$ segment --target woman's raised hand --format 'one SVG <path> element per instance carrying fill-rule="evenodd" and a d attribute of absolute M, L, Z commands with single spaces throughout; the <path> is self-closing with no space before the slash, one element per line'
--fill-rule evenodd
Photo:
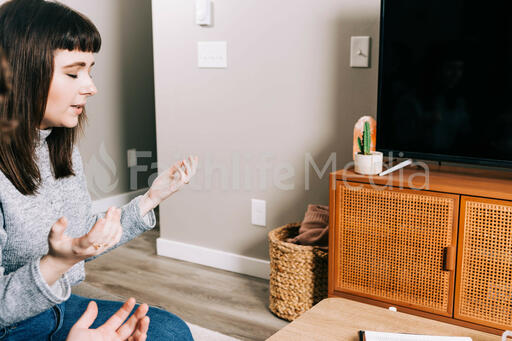
<path fill-rule="evenodd" d="M 143 216 L 152 209 L 159 205 L 164 200 L 168 198 L 172 194 L 177 191 L 186 184 L 188 184 L 191 178 L 196 174 L 198 165 L 198 156 L 189 156 L 186 160 L 179 161 L 162 173 L 155 179 L 150 188 L 143 197 L 139 204 Z"/>
<path fill-rule="evenodd" d="M 89 232 L 83 236 L 78 238 L 72 238 L 65 233 L 67 226 L 67 219 L 64 217 L 60 218 L 53 226 L 48 236 L 49 246 L 49 255 L 66 263 L 73 265 L 78 262 L 97 255 L 112 247 L 118 243 L 122 235 L 122 227 L 120 223 L 121 209 L 110 207 L 104 217 L 99 219 Z"/>
<path fill-rule="evenodd" d="M 96 329 L 90 329 L 90 328 L 97 316 L 98 310 L 96 303 L 92 300 L 84 313 L 71 329 L 66 340 L 69 341 L 118 341 L 122 340 L 135 341 L 142 341 L 146 340 L 149 323 L 149 317 L 145 316 L 149 307 L 145 304 L 140 305 L 131 317 L 123 324 L 133 308 L 135 304 L 135 299 L 131 298 L 125 302 L 123 306 L 102 325 Z"/>

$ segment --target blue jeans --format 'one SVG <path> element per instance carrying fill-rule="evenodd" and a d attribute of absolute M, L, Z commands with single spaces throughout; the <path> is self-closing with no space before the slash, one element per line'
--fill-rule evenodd
<path fill-rule="evenodd" d="M 0 327 L 0 340 L 4 341 L 18 341 L 22 340 L 39 341 L 37 340 L 65 341 L 70 329 L 86 309 L 91 299 L 76 295 L 72 295 L 67 301 L 56 306 L 33 317 L 5 328 Z M 147 340 L 193 341 L 190 331 L 185 322 L 175 315 L 161 309 L 150 307 L 147 314 L 150 318 L 150 323 L 147 335 Z M 100 300 L 94 300 L 98 306 L 98 315 L 91 328 L 96 328 L 100 326 L 122 306 L 123 302 Z"/>

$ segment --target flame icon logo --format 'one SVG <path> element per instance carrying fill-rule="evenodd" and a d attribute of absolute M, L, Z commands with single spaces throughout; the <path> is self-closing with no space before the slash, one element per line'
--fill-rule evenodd
<path fill-rule="evenodd" d="M 88 171 L 86 176 L 88 185 L 89 192 L 96 197 L 100 197 L 104 194 L 112 192 L 119 182 L 119 179 L 116 177 L 117 173 L 117 168 L 114 161 L 107 151 L 103 142 L 102 142 L 99 149 L 99 157 L 94 154 L 87 163 L 87 167 Z"/>

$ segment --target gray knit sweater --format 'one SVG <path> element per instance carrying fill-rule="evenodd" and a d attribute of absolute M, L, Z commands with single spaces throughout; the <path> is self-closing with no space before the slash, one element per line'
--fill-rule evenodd
<path fill-rule="evenodd" d="M 93 214 L 90 196 L 88 192 L 81 159 L 78 149 L 74 147 L 72 159 L 75 176 L 56 180 L 52 175 L 46 138 L 52 130 L 41 130 L 39 143 L 36 149 L 37 162 L 40 172 L 42 181 L 37 195 L 22 195 L 6 177 L 3 172 L 0 172 L 0 327 L 7 326 L 36 315 L 70 298 L 71 287 L 85 279 L 84 262 L 77 263 L 51 287 L 43 279 L 39 266 L 40 258 L 48 252 L 48 234 L 51 227 L 63 215 L 68 219 L 67 235 L 78 237 L 87 233 L 102 214 L 97 215 Z M 142 218 L 138 206 L 139 196 L 122 208 L 121 223 L 124 231 L 119 245 L 132 239 L 143 232 L 155 226 L 156 221 L 153 210 Z"/>

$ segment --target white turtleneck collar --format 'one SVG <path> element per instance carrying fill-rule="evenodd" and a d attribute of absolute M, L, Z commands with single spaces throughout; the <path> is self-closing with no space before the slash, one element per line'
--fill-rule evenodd
<path fill-rule="evenodd" d="M 44 142 L 49 135 L 51 134 L 52 130 L 52 128 L 50 128 L 43 130 L 39 129 L 39 138 L 40 142 Z"/>

